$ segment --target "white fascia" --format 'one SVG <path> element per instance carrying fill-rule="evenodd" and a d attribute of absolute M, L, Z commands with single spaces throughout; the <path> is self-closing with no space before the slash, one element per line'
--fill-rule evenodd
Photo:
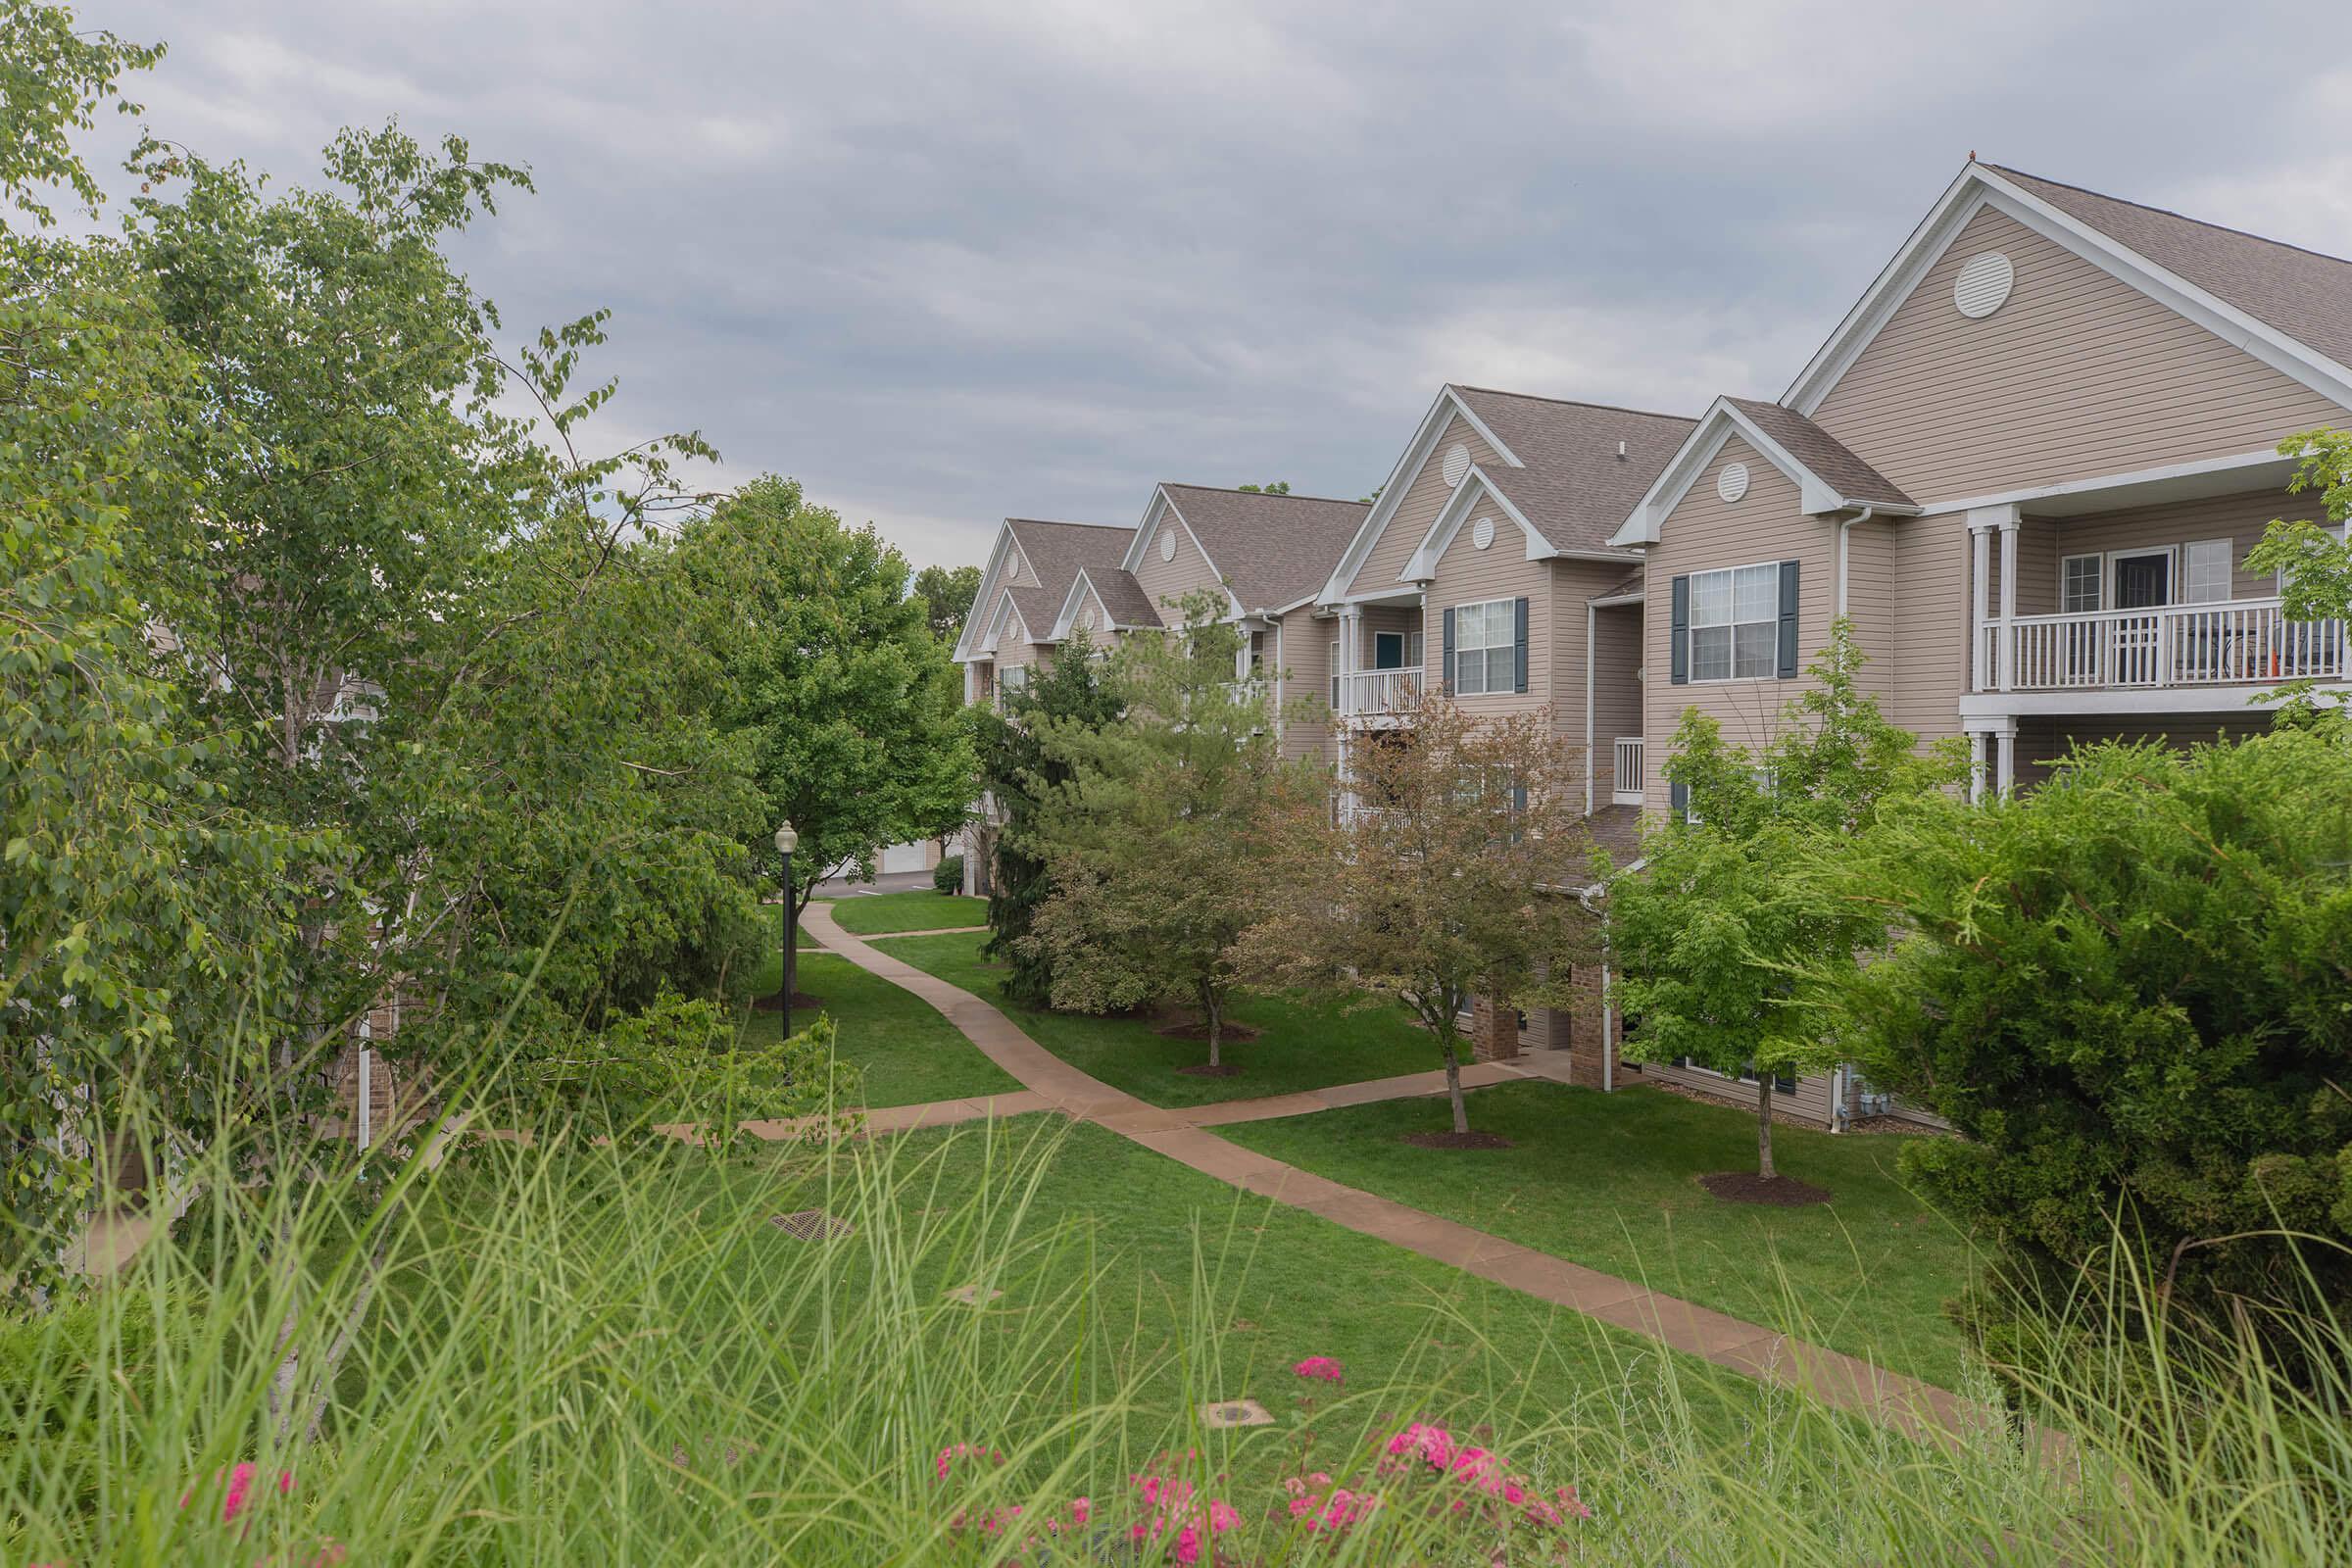
<path fill-rule="evenodd" d="M 992 549 L 982 581 L 974 599 L 975 607 L 991 605 L 991 596 L 1004 580 L 1004 570 L 1010 557 L 1025 560 L 1008 520 L 1002 523 L 996 544 Z M 953 658 L 957 662 L 967 662 L 979 657 L 983 651 L 980 632 L 982 616 L 969 616 L 958 638 Z"/>
<path fill-rule="evenodd" d="M 1458 415 L 1512 468 L 1526 466 L 1470 408 L 1449 383 L 1441 388 L 1409 443 L 1384 482 L 1369 513 L 1314 602 L 1327 606 L 1348 601 L 1348 589 L 1400 506 L 1405 494 L 1428 462 L 1451 417 Z"/>
<path fill-rule="evenodd" d="M 1800 489 L 1800 511 L 1816 516 L 1861 507 L 1815 474 L 1725 398 L 1719 397 L 1609 542 L 1613 546 L 1627 547 L 1656 544 L 1664 520 L 1711 465 L 1734 434 L 1738 434 Z M 1922 509 L 1876 503 L 1880 515 L 1916 515 Z"/>
<path fill-rule="evenodd" d="M 1033 641 L 1008 589 L 1003 591 L 995 613 L 991 618 L 990 630 L 979 651 L 993 657 L 1011 625 L 1019 624 L 1022 641 Z"/>
<path fill-rule="evenodd" d="M 1163 485 L 1157 487 L 1122 562 L 1122 567 L 1132 575 L 1143 565 L 1157 530 L 1156 525 L 1163 516 L 1173 516 L 1225 592 L 1231 616 L 1238 616 L 1244 612 L 1243 608 L 1211 555 L 1184 517 L 1181 511 Z"/>
<path fill-rule="evenodd" d="M 1974 216 L 1988 206 L 2064 248 L 2294 380 L 2341 404 L 2352 407 L 2352 368 L 2271 327 L 1982 165 L 1972 164 L 1963 171 L 1783 396 L 1786 405 L 1810 417 Z"/>

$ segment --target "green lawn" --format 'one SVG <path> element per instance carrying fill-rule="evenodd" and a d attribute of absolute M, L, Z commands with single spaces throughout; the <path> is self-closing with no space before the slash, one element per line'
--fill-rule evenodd
<path fill-rule="evenodd" d="M 940 894 L 934 891 L 916 890 L 887 894 L 855 894 L 828 901 L 835 918 L 845 931 L 861 935 L 908 931 L 923 932 L 981 925 L 987 922 L 988 900 Z"/>
<path fill-rule="evenodd" d="M 1205 1044 L 1158 1034 L 1162 1020 L 1138 1017 L 1100 1017 L 1020 1007 L 1002 998 L 997 971 L 979 960 L 980 933 L 903 938 L 879 944 L 885 952 L 999 1004 L 1023 1031 L 1053 1054 L 1111 1085 L 1159 1106 L 1179 1106 L 1264 1096 L 1438 1068 L 1443 1063 L 1433 1038 L 1389 1006 L 1343 1014 L 1278 998 L 1243 997 L 1233 1010 L 1233 1022 L 1261 1031 L 1258 1039 L 1224 1045 L 1223 1058 L 1243 1071 L 1228 1077 L 1191 1076 L 1175 1069 L 1205 1061 Z"/>
<path fill-rule="evenodd" d="M 1470 1102 L 1472 1126 L 1512 1139 L 1508 1151 L 1432 1151 L 1403 1144 L 1400 1134 L 1449 1126 L 1445 1102 L 1396 1102 L 1220 1129 L 1232 1141 L 1326 1176 L 1739 1316 L 1770 1324 L 1951 1389 L 1961 1376 L 1962 1343 L 1939 1306 L 1960 1290 L 1972 1264 L 1967 1240 L 1904 1189 L 1893 1172 L 1902 1138 L 1774 1129 L 1777 1168 L 1834 1194 L 1829 1204 L 1790 1209 L 1725 1203 L 1696 1186 L 1697 1175 L 1755 1166 L 1755 1122 L 1750 1114 L 1638 1087 L 1610 1096 L 1544 1082 L 1518 1082 L 1477 1092 Z"/>
<path fill-rule="evenodd" d="M 862 1068 L 865 1104 L 878 1107 L 1016 1091 L 1022 1086 L 976 1049 L 928 1004 L 835 955 L 818 952 L 800 956 L 800 990 L 820 1000 L 837 1026 L 837 1056 Z M 753 1039 L 774 1040 L 781 1027 L 780 1014 L 754 1011 L 744 1027 Z M 771 957 L 754 982 L 754 995 L 768 995 L 778 987 L 778 963 Z"/>

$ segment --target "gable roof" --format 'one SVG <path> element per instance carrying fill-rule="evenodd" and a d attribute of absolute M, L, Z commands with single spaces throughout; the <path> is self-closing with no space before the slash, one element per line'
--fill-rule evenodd
<path fill-rule="evenodd" d="M 1022 619 L 1034 636 L 1054 625 L 1064 599 L 1078 571 L 1087 565 L 1105 564 L 1115 568 L 1125 550 L 1132 530 L 1115 526 L 1010 518 L 1005 523 L 1040 581 L 1035 584 L 1012 584 L 1006 589 L 1020 610 Z"/>
<path fill-rule="evenodd" d="M 1226 581 L 1240 612 L 1287 610 L 1310 599 L 1324 582 L 1371 509 L 1366 503 L 1164 482 L 1157 490 L 1191 531 L 1212 568 Z"/>
<path fill-rule="evenodd" d="M 1991 207 L 2285 375 L 2338 403 L 2352 408 L 2352 263 L 1989 165 L 1972 162 L 1958 175 L 1779 400 L 1799 413 L 1811 416 L 1976 213 Z"/>
<path fill-rule="evenodd" d="M 1611 537 L 1611 544 L 1627 546 L 1656 543 L 1663 522 L 1735 433 L 1799 486 L 1801 510 L 1810 516 L 1870 507 L 1883 514 L 1917 514 L 1922 509 L 1885 477 L 1806 416 L 1781 405 L 1720 396 Z"/>
<path fill-rule="evenodd" d="M 1521 466 L 1480 467 L 1485 478 L 1558 553 L 1600 550 L 1697 423 L 1690 417 L 1459 385 L 1453 389 L 1519 458 Z"/>
<path fill-rule="evenodd" d="M 2352 262 L 1998 166 L 1988 168 L 2065 213 L 2249 315 L 2344 365 L 2352 365 Z"/>
<path fill-rule="evenodd" d="M 1130 572 L 1118 567 L 1080 566 L 1053 622 L 1049 640 L 1057 643 L 1066 638 L 1083 603 L 1090 594 L 1102 607 L 1109 624 L 1088 628 L 1097 632 L 1160 628 L 1163 622 L 1143 589 Z"/>

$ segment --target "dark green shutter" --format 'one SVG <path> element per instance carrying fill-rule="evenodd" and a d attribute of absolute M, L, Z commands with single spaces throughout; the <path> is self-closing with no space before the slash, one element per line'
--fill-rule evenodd
<path fill-rule="evenodd" d="M 1690 586 L 1689 575 L 1680 575 L 1671 580 L 1670 663 L 1670 680 L 1672 684 L 1688 684 L 1690 679 Z"/>
<path fill-rule="evenodd" d="M 1683 782 L 1671 782 L 1670 787 L 1670 808 L 1673 816 L 1678 822 L 1687 819 L 1688 812 L 1689 791 L 1688 785 Z"/>
<path fill-rule="evenodd" d="M 1798 674 L 1798 600 L 1800 564 L 1794 560 L 1780 563 L 1779 608 L 1778 676 L 1782 679 L 1792 679 Z"/>
<path fill-rule="evenodd" d="M 1450 698 L 1454 691 L 1456 670 L 1455 609 L 1447 608 L 1443 612 L 1442 694 Z"/>
<path fill-rule="evenodd" d="M 1514 692 L 1525 693 L 1529 690 L 1529 601 L 1525 596 L 1514 600 Z"/>

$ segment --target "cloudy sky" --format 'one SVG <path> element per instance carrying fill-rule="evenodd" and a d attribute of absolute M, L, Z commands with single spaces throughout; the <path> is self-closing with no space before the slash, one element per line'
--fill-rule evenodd
<path fill-rule="evenodd" d="M 416 134 L 465 133 L 481 156 L 529 165 L 538 190 L 461 241 L 463 264 L 515 329 L 611 306 L 619 395 L 605 440 L 698 426 L 726 454 L 726 481 L 782 471 L 924 562 L 978 562 L 1003 514 L 1132 522 L 1158 479 L 1226 484 L 1284 477 L 1301 492 L 1357 497 L 1380 481 L 1443 380 L 1696 414 L 1716 391 L 1776 396 L 1974 150 L 1990 161 L 2352 255 L 2352 64 L 2319 42 L 2329 4 L 2051 0 L 1926 7 L 1897 0 L 1559 0 L 1555 3 L 949 0 L 945 3 L 562 0 L 75 0 L 83 23 L 172 45 L 161 70 L 135 87 L 158 133 L 304 183 L 335 126 L 398 117 Z"/>

